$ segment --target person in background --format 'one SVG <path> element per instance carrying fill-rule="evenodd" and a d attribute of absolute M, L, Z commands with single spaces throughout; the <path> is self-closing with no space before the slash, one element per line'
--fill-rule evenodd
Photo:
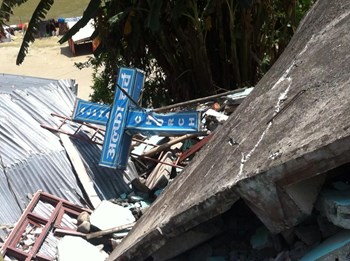
<path fill-rule="evenodd" d="M 50 19 L 46 25 L 46 35 L 49 36 L 55 36 L 56 34 L 56 28 L 54 19 Z"/>

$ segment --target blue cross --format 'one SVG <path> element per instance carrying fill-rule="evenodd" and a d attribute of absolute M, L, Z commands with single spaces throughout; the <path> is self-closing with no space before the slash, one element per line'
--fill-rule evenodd
<path fill-rule="evenodd" d="M 175 135 L 193 133 L 198 133 L 200 130 L 200 112 L 192 111 L 162 114 L 156 113 L 139 108 L 130 102 L 129 96 L 134 100 L 138 100 L 144 83 L 144 74 L 141 70 L 122 67 L 119 71 L 117 83 L 121 88 L 116 88 L 115 96 L 112 107 L 105 105 L 77 99 L 73 114 L 72 119 L 75 120 L 98 124 L 107 126 L 99 165 L 112 168 L 125 169 L 127 162 L 133 134 L 140 133 L 148 135 Z M 119 89 L 123 88 L 124 92 Z"/>

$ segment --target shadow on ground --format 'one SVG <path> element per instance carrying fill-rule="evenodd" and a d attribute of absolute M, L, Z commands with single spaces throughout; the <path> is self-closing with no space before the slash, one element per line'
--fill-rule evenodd
<path fill-rule="evenodd" d="M 73 53 L 69 47 L 70 46 L 61 47 L 61 54 L 66 56 L 70 58 L 73 57 L 86 55 L 93 54 L 92 49 L 92 44 L 90 43 L 84 43 L 75 46 L 75 54 L 73 54 Z"/>

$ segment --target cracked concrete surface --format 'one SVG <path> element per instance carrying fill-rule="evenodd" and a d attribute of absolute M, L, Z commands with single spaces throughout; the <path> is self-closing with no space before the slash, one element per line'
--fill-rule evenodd
<path fill-rule="evenodd" d="M 284 53 L 225 124 L 217 130 L 213 138 L 184 171 L 164 192 L 138 222 L 134 228 L 110 256 L 108 260 L 143 260 L 151 255 L 173 238 L 210 219 L 228 210 L 239 198 L 243 198 L 246 203 L 272 233 L 277 233 L 297 224 L 310 213 L 325 178 L 323 173 L 340 165 L 350 161 L 350 124 L 348 120 L 350 113 L 350 34 L 350 4 L 348 0 L 333 1 L 319 0 L 304 19 Z M 230 145 L 231 138 L 238 142 L 235 146 Z"/>

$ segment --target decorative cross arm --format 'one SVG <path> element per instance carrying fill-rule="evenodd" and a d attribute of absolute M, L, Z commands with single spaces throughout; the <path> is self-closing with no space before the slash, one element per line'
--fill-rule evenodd
<path fill-rule="evenodd" d="M 194 133 L 200 132 L 200 119 L 201 113 L 197 111 L 178 112 L 163 114 L 157 113 L 138 107 L 130 101 L 132 100 L 138 100 L 144 81 L 144 73 L 137 69 L 126 68 L 122 67 L 119 72 L 114 100 L 112 106 L 95 103 L 77 99 L 72 116 L 73 120 L 103 125 L 106 125 L 106 132 L 103 144 L 99 165 L 112 168 L 125 169 L 126 167 L 132 136 L 137 133 L 141 133 L 145 135 L 162 135 L 167 136 Z"/>

